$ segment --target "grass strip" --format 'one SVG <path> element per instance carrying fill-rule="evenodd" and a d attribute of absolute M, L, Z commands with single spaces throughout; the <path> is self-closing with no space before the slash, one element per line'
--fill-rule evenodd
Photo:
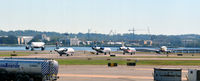
<path fill-rule="evenodd" d="M 114 63 L 118 63 L 120 65 L 126 65 L 128 61 L 129 62 L 136 62 L 134 61 L 118 60 L 113 60 L 109 61 L 105 60 L 93 60 L 77 59 L 57 59 L 57 61 L 58 61 L 60 65 L 106 65 L 110 62 Z M 140 65 L 200 65 L 200 60 L 140 60 L 135 64 Z"/>

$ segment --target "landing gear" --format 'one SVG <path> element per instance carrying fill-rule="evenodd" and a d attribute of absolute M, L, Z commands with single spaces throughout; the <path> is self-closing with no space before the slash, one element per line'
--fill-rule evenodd
<path fill-rule="evenodd" d="M 123 52 L 123 55 L 125 55 L 125 52 Z"/>
<path fill-rule="evenodd" d="M 98 53 L 95 54 L 98 55 Z"/>
<path fill-rule="evenodd" d="M 104 53 L 105 56 L 107 53 Z"/>
<path fill-rule="evenodd" d="M 34 51 L 34 48 L 31 48 L 31 51 Z"/>
<path fill-rule="evenodd" d="M 41 49 L 43 52 L 45 48 L 43 47 Z"/>
<path fill-rule="evenodd" d="M 29 46 L 26 46 L 25 49 L 28 50 L 29 48 Z"/>

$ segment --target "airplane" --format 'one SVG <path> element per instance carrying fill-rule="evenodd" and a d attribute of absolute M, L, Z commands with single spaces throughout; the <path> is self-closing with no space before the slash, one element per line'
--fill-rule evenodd
<path fill-rule="evenodd" d="M 118 48 L 123 51 L 123 55 L 125 55 L 125 53 L 130 53 L 132 55 L 136 53 L 136 49 L 134 48 L 122 46 L 123 47 Z"/>
<path fill-rule="evenodd" d="M 66 54 L 66 56 L 70 56 L 69 55 L 73 56 L 74 52 L 74 49 L 72 48 L 61 48 L 59 47 L 59 43 L 57 41 L 56 45 L 56 49 L 54 49 L 58 54 L 59 52 L 60 57 L 61 56 L 64 54 Z"/>
<path fill-rule="evenodd" d="M 95 47 L 97 46 L 91 48 L 96 51 L 96 55 L 98 55 L 100 53 L 104 53 L 105 56 L 108 52 L 109 55 L 111 53 L 111 49 L 107 47 Z"/>
<path fill-rule="evenodd" d="M 41 48 L 42 52 L 45 48 L 45 43 L 43 42 L 31 42 L 31 45 L 29 47 L 28 44 L 25 48 L 27 51 L 30 47 L 31 48 L 31 52 L 32 50 L 33 52 L 34 48 Z"/>
<path fill-rule="evenodd" d="M 155 51 L 156 53 L 161 54 L 161 53 L 168 54 L 172 52 L 172 50 L 168 50 L 166 46 L 161 46 L 160 49 Z"/>
<path fill-rule="evenodd" d="M 167 50 L 169 49 L 165 46 L 161 46 L 159 49 L 155 49 L 147 48 L 137 48 L 137 51 L 150 52 L 154 52 L 158 54 L 166 54 L 173 53 L 171 52 L 175 50 Z"/>
<path fill-rule="evenodd" d="M 66 56 L 70 56 L 69 55 L 73 56 L 74 52 L 75 52 L 73 48 L 55 48 L 57 49 L 53 49 L 58 53 L 59 53 L 60 57 L 61 56 L 64 54 L 66 54 Z"/>

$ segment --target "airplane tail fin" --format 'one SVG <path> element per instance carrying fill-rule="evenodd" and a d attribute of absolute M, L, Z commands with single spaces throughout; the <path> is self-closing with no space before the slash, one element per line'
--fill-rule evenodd
<path fill-rule="evenodd" d="M 59 44 L 60 43 L 56 42 L 56 49 L 59 49 Z"/>
<path fill-rule="evenodd" d="M 125 43 L 123 41 L 122 43 L 122 47 L 125 47 Z"/>

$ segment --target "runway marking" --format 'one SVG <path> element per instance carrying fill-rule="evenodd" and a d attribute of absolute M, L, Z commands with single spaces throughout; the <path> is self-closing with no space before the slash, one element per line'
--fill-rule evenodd
<path fill-rule="evenodd" d="M 81 74 L 58 74 L 58 76 L 63 77 L 79 77 L 92 78 L 108 78 L 117 79 L 121 78 L 132 79 L 138 79 L 149 80 L 153 80 L 153 75 L 152 77 L 148 76 L 131 76 L 117 75 L 95 75 Z M 182 80 L 188 80 L 186 78 L 182 78 Z"/>

